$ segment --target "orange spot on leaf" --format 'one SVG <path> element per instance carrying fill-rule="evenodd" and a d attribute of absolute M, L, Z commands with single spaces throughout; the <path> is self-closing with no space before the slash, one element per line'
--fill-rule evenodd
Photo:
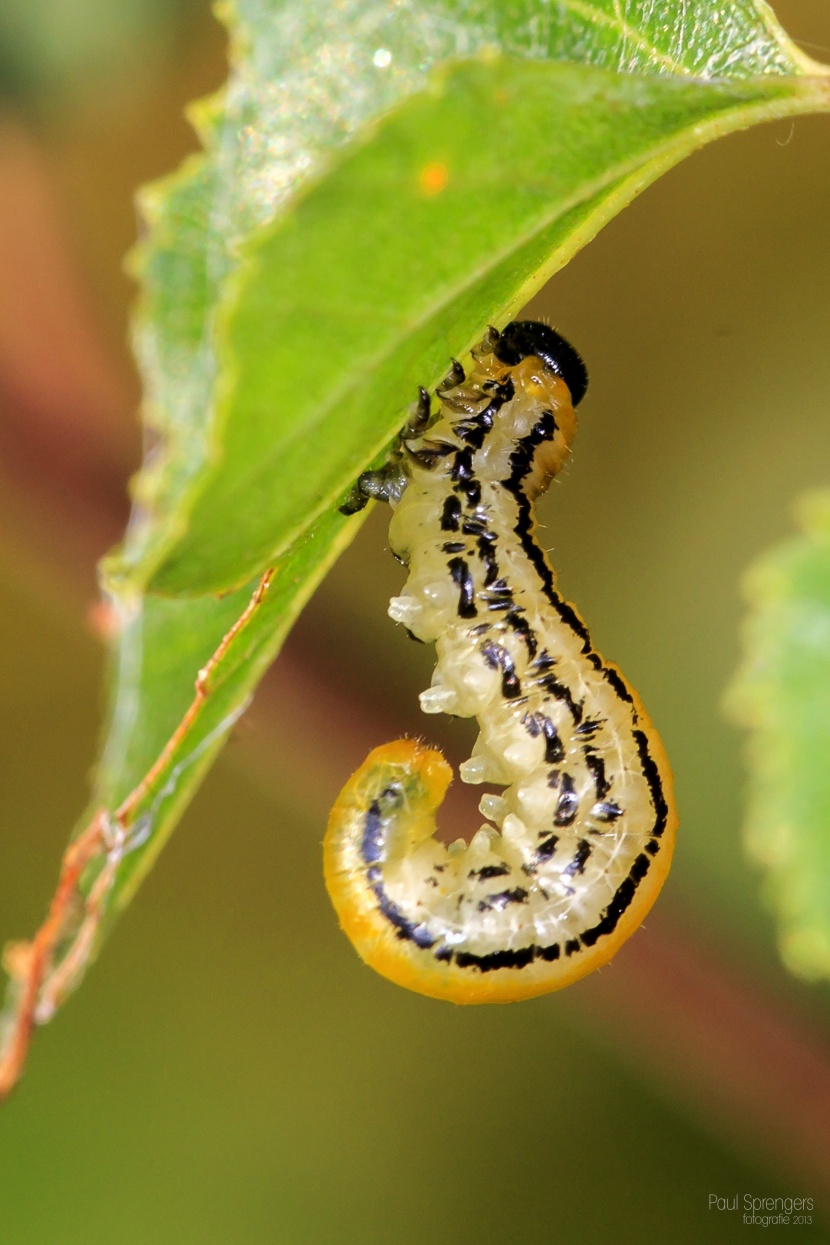
<path fill-rule="evenodd" d="M 418 176 L 419 187 L 422 193 L 427 196 L 434 196 L 440 193 L 446 188 L 449 178 L 449 172 L 446 164 L 442 162 L 432 162 L 421 169 Z"/>

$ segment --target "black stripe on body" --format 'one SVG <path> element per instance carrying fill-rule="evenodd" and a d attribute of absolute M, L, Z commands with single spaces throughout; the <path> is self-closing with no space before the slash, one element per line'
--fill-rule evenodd
<path fill-rule="evenodd" d="M 613 688 L 619 699 L 629 704 L 633 704 L 633 697 L 627 685 L 617 669 L 611 665 L 606 665 L 599 659 L 598 655 L 594 654 L 597 659 L 595 666 L 603 675 L 606 680 Z"/>
<path fill-rule="evenodd" d="M 564 773 L 561 777 L 559 788 L 561 793 L 554 816 L 553 822 L 556 827 L 566 827 L 572 825 L 576 818 L 579 810 L 579 800 L 575 790 L 574 781 L 570 774 Z"/>
<path fill-rule="evenodd" d="M 612 802 L 600 801 L 593 805 L 590 811 L 591 815 L 597 820 L 604 822 L 611 822 L 623 815 L 623 810 L 616 804 Z"/>
<path fill-rule="evenodd" d="M 474 582 L 467 561 L 459 557 L 452 557 L 447 563 L 453 583 L 459 588 L 459 596 L 457 610 L 459 617 L 468 619 L 476 617 L 477 611 L 475 600 Z"/>
<path fill-rule="evenodd" d="M 550 859 L 553 855 L 559 840 L 559 835 L 551 834 L 540 843 L 534 855 L 534 863 L 538 864 Z"/>
<path fill-rule="evenodd" d="M 515 388 L 512 378 L 508 376 L 503 384 L 495 384 L 491 389 L 492 397 L 487 407 L 476 415 L 452 423 L 453 432 L 468 445 L 476 451 L 482 447 L 487 435 L 492 429 L 495 416 L 504 404 L 513 399 Z"/>
<path fill-rule="evenodd" d="M 366 815 L 361 843 L 361 854 L 365 863 L 372 864 L 382 859 L 384 822 L 381 813 L 380 798 L 372 802 Z"/>
<path fill-rule="evenodd" d="M 481 652 L 487 666 L 491 669 L 501 669 L 501 688 L 502 696 L 506 699 L 514 699 L 521 695 L 521 684 L 515 672 L 514 662 L 507 650 L 494 641 L 490 640 L 481 645 Z"/>
<path fill-rule="evenodd" d="M 485 567 L 484 587 L 486 588 L 493 584 L 499 577 L 499 568 L 495 550 L 496 537 L 489 532 L 478 537 L 477 544 L 478 554 Z"/>
<path fill-rule="evenodd" d="M 481 497 L 481 485 L 474 472 L 472 462 L 473 452 L 471 448 L 464 448 L 456 451 L 450 475 L 455 493 L 464 495 L 468 506 L 472 508 L 479 504 Z"/>
<path fill-rule="evenodd" d="M 427 927 L 423 922 L 416 923 L 409 920 L 395 903 L 387 895 L 380 879 L 381 869 L 374 867 L 368 871 L 367 878 L 378 901 L 379 910 L 387 920 L 396 930 L 398 939 L 411 941 L 421 948 L 427 950 L 432 948 L 437 940 L 431 936 Z"/>
<path fill-rule="evenodd" d="M 532 962 L 535 957 L 536 948 L 532 946 L 516 950 L 501 950 L 481 956 L 466 952 L 455 952 L 451 957 L 460 968 L 474 968 L 484 973 L 504 968 L 513 969 L 522 969 Z"/>
<path fill-rule="evenodd" d="M 583 839 L 579 842 L 574 856 L 570 863 L 563 869 L 563 875 L 569 877 L 584 873 L 585 865 L 592 852 L 592 846 L 587 840 Z"/>
<path fill-rule="evenodd" d="M 462 507 L 458 497 L 453 494 L 445 498 L 440 524 L 443 531 L 448 531 L 457 532 L 459 529 Z"/>
<path fill-rule="evenodd" d="M 508 865 L 490 865 L 472 870 L 468 873 L 468 877 L 472 878 L 476 878 L 480 881 L 485 881 L 496 877 L 507 876 L 511 871 Z"/>
<path fill-rule="evenodd" d="M 510 457 L 511 473 L 501 484 L 516 498 L 518 516 L 514 529 L 525 554 L 535 569 L 543 591 L 563 621 L 583 642 L 583 652 L 592 651 L 590 637 L 585 625 L 570 605 L 564 601 L 554 587 L 554 576 L 545 554 L 533 535 L 535 520 L 531 501 L 525 490 L 525 480 L 533 470 L 535 451 L 544 442 L 553 440 L 558 429 L 552 411 L 545 411 L 529 433 L 518 441 Z"/>
<path fill-rule="evenodd" d="M 602 937 L 612 933 L 633 900 L 639 883 L 646 875 L 651 863 L 647 855 L 641 853 L 636 857 L 628 876 L 620 885 L 605 911 L 601 920 L 594 926 L 580 935 L 583 946 L 592 947 Z"/>
<path fill-rule="evenodd" d="M 544 761 L 548 764 L 555 764 L 565 760 L 565 751 L 555 725 L 549 717 L 540 711 L 535 713 L 526 713 L 522 719 L 522 724 L 531 738 L 537 738 L 540 734 L 544 735 L 545 741 Z"/>
<path fill-rule="evenodd" d="M 556 699 L 566 704 L 576 725 L 582 721 L 583 713 L 583 704 L 574 700 L 572 693 L 568 687 L 550 673 L 535 679 L 537 685 Z"/>
<path fill-rule="evenodd" d="M 381 792 L 371 804 L 366 814 L 360 850 L 364 861 L 369 867 L 366 872 L 366 878 L 378 902 L 378 909 L 390 924 L 396 929 L 397 937 L 411 941 L 423 949 L 431 949 L 437 940 L 432 937 L 423 922 L 412 922 L 387 895 L 382 883 L 382 869 L 377 862 L 382 859 L 384 834 L 390 814 L 384 815 L 383 807 L 385 803 L 393 803 L 392 814 L 400 800 L 401 790 L 393 786 Z"/>
<path fill-rule="evenodd" d="M 586 764 L 594 779 L 597 800 L 602 801 L 610 789 L 610 784 L 607 779 L 604 759 L 586 746 L 584 750 Z"/>
<path fill-rule="evenodd" d="M 472 450 L 468 448 L 456 450 L 456 452 L 450 473 L 450 477 L 454 484 L 465 484 L 471 481 L 474 477 L 472 462 Z"/>
<path fill-rule="evenodd" d="M 505 618 L 505 624 L 511 627 L 514 632 L 521 637 L 527 647 L 529 659 L 533 659 L 536 655 L 538 648 L 538 641 L 529 623 L 518 608 L 514 608 Z"/>
<path fill-rule="evenodd" d="M 526 903 L 530 893 L 524 888 L 517 887 L 500 892 L 488 895 L 478 903 L 477 907 L 479 912 L 495 910 L 496 911 L 504 911 L 509 905 Z"/>
<path fill-rule="evenodd" d="M 511 475 L 501 483 L 516 499 L 518 517 L 514 529 L 522 548 L 535 570 L 543 591 L 563 622 L 583 643 L 582 651 L 613 688 L 619 698 L 629 704 L 633 703 L 631 692 L 617 670 L 605 664 L 594 651 L 587 628 L 574 609 L 555 589 L 553 572 L 541 547 L 533 536 L 535 521 L 532 503 L 524 488 L 526 478 L 532 471 L 535 451 L 542 443 L 555 437 L 557 426 L 553 413 L 547 410 L 526 436 L 519 441 L 510 458 Z"/>
<path fill-rule="evenodd" d="M 637 747 L 644 775 L 649 786 L 653 806 L 655 810 L 656 818 L 652 833 L 653 838 L 660 838 L 665 830 L 668 818 L 669 811 L 663 790 L 658 768 L 648 749 L 648 741 L 644 731 L 634 729 L 633 734 Z"/>

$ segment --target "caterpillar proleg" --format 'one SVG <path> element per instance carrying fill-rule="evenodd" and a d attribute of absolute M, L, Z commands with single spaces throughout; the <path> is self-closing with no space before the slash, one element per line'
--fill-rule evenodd
<path fill-rule="evenodd" d="M 393 981 L 425 994 L 459 1003 L 504 1002 L 527 998 L 567 985 L 608 961 L 641 922 L 656 898 L 669 869 L 677 822 L 670 771 L 662 746 L 637 695 L 616 667 L 596 653 L 580 614 L 560 596 L 548 558 L 536 539 L 534 503 L 567 460 L 576 427 L 575 408 L 585 392 L 588 376 L 577 352 L 547 325 L 516 320 L 500 334 L 491 328 L 475 349 L 469 376 L 456 362 L 436 392 L 440 408 L 435 420 L 425 390 L 387 470 L 362 475 L 350 510 L 377 496 L 393 504 L 390 545 L 409 570 L 403 593 L 390 602 L 389 614 L 420 640 L 437 643 L 437 664 L 431 686 L 420 696 L 423 711 L 477 717 L 481 730 L 471 758 L 459 769 L 462 780 L 504 788 L 482 798 L 480 808 L 491 823 L 449 848 L 434 838 L 435 814 L 452 776 L 443 755 L 407 738 L 376 748 L 347 783 L 332 810 L 325 842 L 325 881 L 342 926 L 364 960 Z"/>

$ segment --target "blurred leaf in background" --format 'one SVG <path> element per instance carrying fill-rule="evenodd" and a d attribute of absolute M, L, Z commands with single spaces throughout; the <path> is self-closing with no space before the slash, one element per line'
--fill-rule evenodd
<path fill-rule="evenodd" d="M 813 493 L 800 501 L 801 536 L 768 552 L 747 573 L 745 589 L 752 611 L 744 632 L 745 662 L 729 692 L 728 707 L 735 718 L 752 732 L 748 753 L 751 776 L 747 830 L 747 850 L 767 871 L 766 895 L 780 919 L 782 953 L 790 969 L 810 979 L 830 978 L 830 493 Z"/>
<path fill-rule="evenodd" d="M 123 67 L 125 60 L 157 54 L 186 9 L 195 10 L 199 0 L 121 0 L 117 5 L 101 0 L 40 0 L 35 4 L 20 0 L 4 0 L 0 15 L 0 91 L 10 96 L 20 95 L 29 98 L 59 94 L 73 84 L 83 80 L 86 86 L 109 77 L 116 65 Z"/>

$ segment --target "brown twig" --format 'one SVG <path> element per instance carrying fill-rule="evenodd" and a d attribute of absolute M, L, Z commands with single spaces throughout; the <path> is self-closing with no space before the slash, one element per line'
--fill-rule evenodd
<path fill-rule="evenodd" d="M 126 842 L 126 835 L 118 828 L 114 843 L 110 835 L 110 844 L 101 870 L 84 901 L 83 918 L 67 949 L 57 964 L 50 968 L 44 979 L 35 1000 L 34 1023 L 38 1025 L 48 1022 L 81 976 L 88 962 L 105 909 L 105 903 L 115 880 Z"/>
<path fill-rule="evenodd" d="M 20 1077 L 24 1065 L 32 1031 L 36 1021 L 35 1016 L 41 985 L 50 964 L 54 950 L 64 931 L 74 902 L 79 892 L 79 884 L 86 868 L 98 855 L 106 835 L 106 813 L 99 812 L 84 832 L 69 844 L 64 854 L 58 884 L 45 920 L 30 944 L 16 944 L 12 955 L 6 956 L 17 991 L 14 1010 L 0 1055 L 0 1098 L 5 1097 Z"/>
<path fill-rule="evenodd" d="M 21 1077 L 34 1027 L 49 1021 L 80 979 L 89 961 L 123 855 L 129 846 L 129 829 L 139 808 L 198 719 L 211 690 L 211 679 L 237 635 L 245 628 L 262 603 L 274 575 L 273 568 L 265 571 L 246 607 L 226 634 L 204 667 L 196 674 L 194 699 L 151 768 L 112 815 L 101 809 L 87 828 L 66 849 L 56 890 L 45 920 L 30 944 L 18 943 L 7 951 L 6 960 L 12 981 L 12 1004 L 0 1052 L 0 1100 L 6 1096 Z M 83 913 L 60 960 L 55 964 L 56 951 L 73 919 L 73 911 L 80 899 Z M 85 896 L 81 886 L 85 869 L 99 859 L 104 864 Z"/>
<path fill-rule="evenodd" d="M 236 636 L 244 629 L 264 599 L 274 575 L 272 567 L 263 574 L 246 608 L 226 634 L 204 667 L 198 672 L 195 682 L 195 696 L 184 716 L 152 767 L 114 813 L 114 819 L 125 829 L 133 820 L 136 807 L 143 801 L 147 793 L 167 767 L 171 758 L 197 719 L 210 690 L 211 677 Z"/>

